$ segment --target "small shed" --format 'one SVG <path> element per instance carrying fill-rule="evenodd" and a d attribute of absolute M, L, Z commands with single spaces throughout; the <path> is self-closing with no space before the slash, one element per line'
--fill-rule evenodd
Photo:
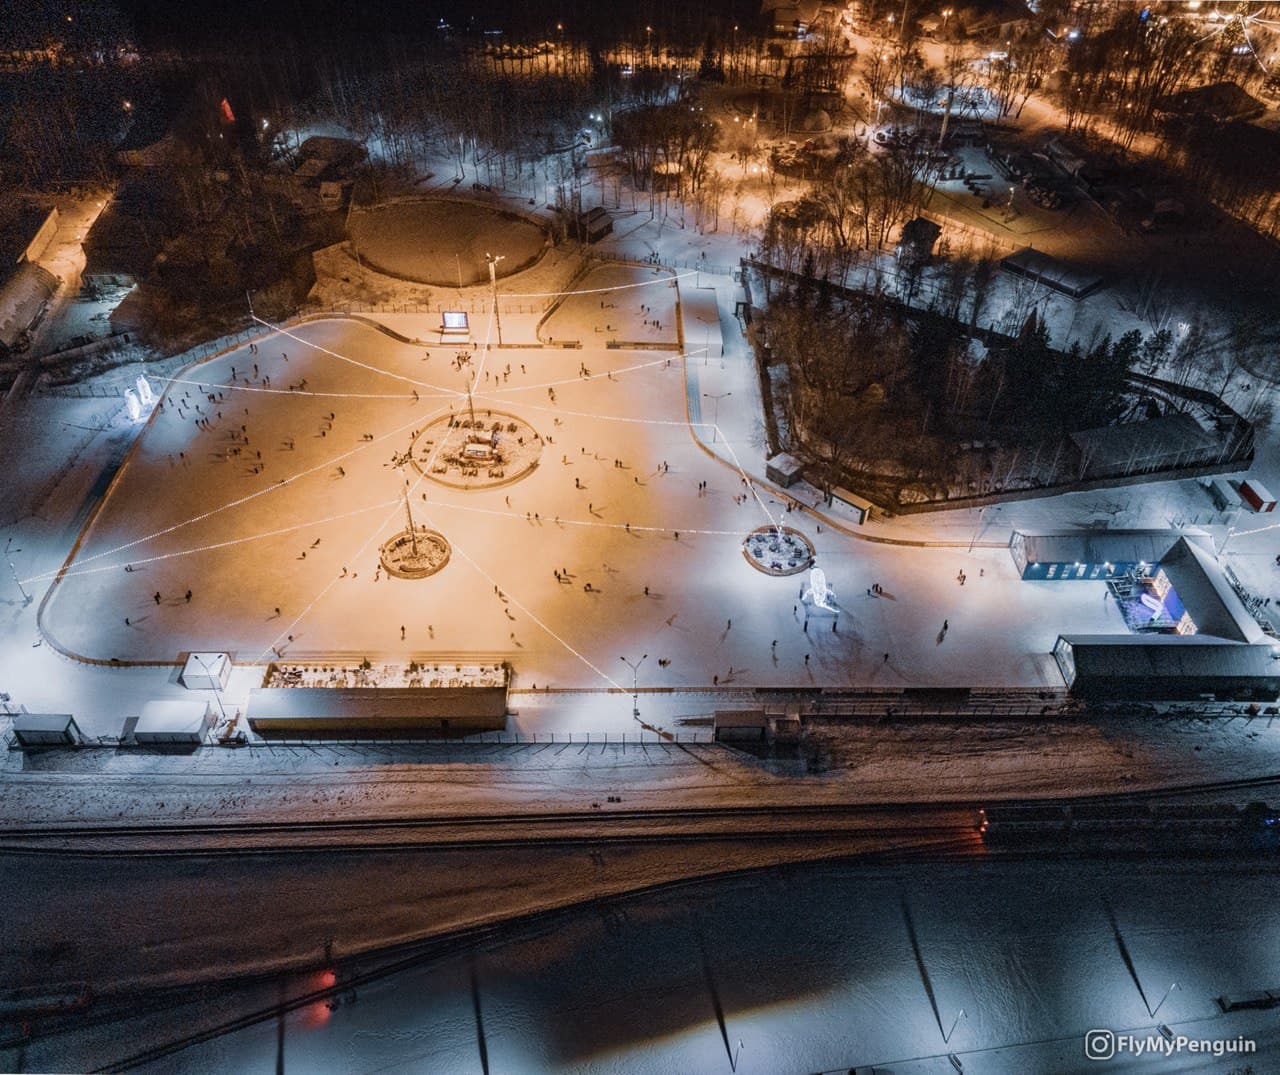
<path fill-rule="evenodd" d="M 778 746 L 796 746 L 800 742 L 802 730 L 802 722 L 797 714 L 770 718 L 770 739 Z"/>
<path fill-rule="evenodd" d="M 22 713 L 13 717 L 13 731 L 18 744 L 24 748 L 39 746 L 56 746 L 73 745 L 82 741 L 82 735 L 72 715 L 64 714 Z"/>
<path fill-rule="evenodd" d="M 874 508 L 872 502 L 842 487 L 835 487 L 830 493 L 829 504 L 834 507 L 842 508 L 851 513 L 858 524 L 864 524 L 871 519 Z"/>
<path fill-rule="evenodd" d="M 211 723 L 213 710 L 211 704 L 205 701 L 170 700 L 166 699 L 148 702 L 143 707 L 134 729 L 134 738 L 137 743 L 151 745 L 198 745 L 203 741 Z"/>
<path fill-rule="evenodd" d="M 1256 479 L 1250 478 L 1240 484 L 1240 494 L 1243 501 L 1255 512 L 1266 513 L 1274 511 L 1276 506 L 1276 501 L 1273 495 Z"/>
<path fill-rule="evenodd" d="M 803 477 L 804 463 L 787 453 L 779 453 L 768 460 L 766 464 L 766 475 L 769 480 L 783 488 L 789 488 Z"/>
<path fill-rule="evenodd" d="M 714 715 L 714 739 L 719 742 L 765 742 L 769 725 L 768 717 L 763 709 L 716 711 Z"/>
<path fill-rule="evenodd" d="M 917 264 L 924 263 L 932 257 L 934 246 L 941 234 L 941 227 L 934 222 L 923 217 L 916 217 L 903 226 L 896 249 L 896 255 L 899 261 Z"/>
<path fill-rule="evenodd" d="M 608 212 L 601 206 L 596 206 L 580 214 L 578 223 L 582 238 L 587 242 L 594 242 L 610 234 L 613 229 L 613 222 Z"/>
<path fill-rule="evenodd" d="M 180 676 L 180 681 L 188 690 L 220 690 L 226 688 L 232 669 L 232 663 L 228 654 L 211 652 L 192 652 L 188 656 Z"/>

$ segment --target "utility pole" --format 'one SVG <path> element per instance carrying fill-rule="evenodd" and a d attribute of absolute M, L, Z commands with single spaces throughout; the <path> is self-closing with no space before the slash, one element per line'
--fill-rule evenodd
<path fill-rule="evenodd" d="M 10 537 L 7 542 L 4 553 L 7 564 L 12 575 L 13 579 L 23 598 L 23 603 L 24 607 L 28 606 L 32 602 L 33 598 L 26 590 L 21 581 L 11 558 L 11 553 L 15 551 L 20 552 L 22 549 L 14 550 L 12 547 L 14 538 Z"/>
<path fill-rule="evenodd" d="M 494 314 L 498 336 L 498 346 L 502 347 L 502 336 L 496 282 L 496 267 L 499 261 L 504 260 L 505 256 L 494 256 L 486 252 L 485 256 L 488 266 L 491 284 L 491 292 Z"/>

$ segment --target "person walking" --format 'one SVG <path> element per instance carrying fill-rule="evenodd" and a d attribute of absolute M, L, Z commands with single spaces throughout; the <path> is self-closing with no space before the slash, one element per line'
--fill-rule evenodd
<path fill-rule="evenodd" d="M 154 593 L 153 598 L 154 601 L 157 606 L 161 603 L 161 595 L 159 591 Z"/>

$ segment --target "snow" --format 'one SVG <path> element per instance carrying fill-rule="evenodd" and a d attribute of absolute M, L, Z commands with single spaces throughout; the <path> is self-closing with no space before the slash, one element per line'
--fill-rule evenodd
<path fill-rule="evenodd" d="M 1269 880 L 1249 863 L 1188 863 L 1090 860 L 1053 864 L 987 860 L 939 864 L 793 866 L 624 899 L 602 899 L 569 915 L 535 921 L 479 948 L 395 951 L 379 959 L 352 959 L 347 944 L 357 931 L 449 924 L 438 903 L 421 895 L 422 875 L 439 871 L 431 887 L 475 911 L 476 882 L 445 857 L 364 856 L 260 858 L 230 874 L 221 863 L 121 861 L 110 870 L 121 897 L 207 884 L 225 906 L 256 907 L 286 884 L 293 896 L 289 915 L 238 915 L 229 958 L 259 946 L 260 967 L 292 947 L 297 972 L 285 981 L 203 990 L 196 1004 L 177 993 L 158 1011 L 133 999 L 123 1024 L 81 1027 L 27 1047 L 24 1063 L 50 1070 L 99 1066 L 178 1037 L 326 984 L 325 940 L 332 938 L 341 983 L 351 974 L 400 961 L 405 970 L 339 990 L 333 1011 L 320 1002 L 177 1053 L 143 1071 L 265 1070 L 275 1063 L 320 1075 L 353 1069 L 457 1071 L 479 1069 L 481 1048 L 491 1071 L 657 1074 L 736 1070 L 774 1075 L 868 1067 L 918 1075 L 951 1071 L 944 1054 L 957 1053 L 967 1070 L 1006 1075 L 1037 1071 L 1084 1071 L 1082 1035 L 1095 1026 L 1153 1034 L 1158 1021 L 1190 1037 L 1254 1039 L 1259 1055 L 1240 1059 L 1262 1072 L 1278 1039 L 1272 1012 L 1220 1013 L 1216 996 L 1276 987 L 1271 953 L 1280 936 Z M 202 930 L 166 933 L 136 914 L 118 919 L 116 932 L 146 940 L 129 958 L 132 965 L 199 952 L 224 938 L 215 913 Z M 36 861 L 21 890 L 51 894 L 65 921 L 92 912 L 83 869 Z M 616 879 L 662 876 L 635 851 L 607 848 L 596 861 L 578 853 L 576 871 L 606 893 Z M 33 944 L 62 966 L 103 956 L 56 945 L 47 914 L 37 921 L 26 908 L 49 905 L 48 899 L 16 901 L 17 921 L 0 927 L 34 929 Z M 504 882 L 524 868 L 535 892 L 556 857 L 544 852 L 521 863 L 510 851 L 490 863 L 488 898 L 504 901 L 512 894 Z M 1185 1057 L 1116 1062 L 1109 1071 L 1230 1071 L 1232 1062 Z M 358 894 L 349 881 L 358 874 L 370 883 Z"/>

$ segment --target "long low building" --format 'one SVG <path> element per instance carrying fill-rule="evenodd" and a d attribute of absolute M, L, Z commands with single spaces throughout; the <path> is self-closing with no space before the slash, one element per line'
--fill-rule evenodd
<path fill-rule="evenodd" d="M 1059 635 L 1052 653 L 1071 693 L 1092 699 L 1194 700 L 1203 697 L 1259 701 L 1280 697 L 1280 643 L 1273 641 L 1240 595 L 1215 556 L 1212 541 L 1206 533 L 1194 530 L 1110 530 L 1035 534 L 1014 532 L 1010 551 L 1023 579 L 1045 582 L 1094 581 L 1108 585 L 1132 634 Z"/>
<path fill-rule="evenodd" d="M 474 687 L 406 688 L 322 688 L 306 687 L 258 688 L 251 691 L 246 713 L 250 728 L 263 737 L 303 738 L 307 737 L 362 738 L 463 735 L 506 728 L 507 692 L 504 686 Z"/>
<path fill-rule="evenodd" d="M 1102 276 L 1074 264 L 1046 254 L 1031 247 L 1024 247 L 1000 261 L 1000 268 L 1012 275 L 1027 279 L 1076 300 L 1086 297 L 1106 285 Z"/>
<path fill-rule="evenodd" d="M 1129 571 L 1153 568 L 1165 559 L 1178 541 L 1184 540 L 1212 553 L 1212 539 L 1204 531 L 1115 529 L 1039 533 L 1014 531 L 1010 546 L 1012 556 L 1023 580 L 1074 581 L 1095 581 L 1124 574 Z"/>
<path fill-rule="evenodd" d="M 1242 644 L 1206 635 L 1060 635 L 1052 652 L 1070 691 L 1083 698 L 1098 699 L 1193 700 L 1211 695 L 1218 699 L 1269 701 L 1280 696 L 1280 651 L 1268 644 Z"/>

